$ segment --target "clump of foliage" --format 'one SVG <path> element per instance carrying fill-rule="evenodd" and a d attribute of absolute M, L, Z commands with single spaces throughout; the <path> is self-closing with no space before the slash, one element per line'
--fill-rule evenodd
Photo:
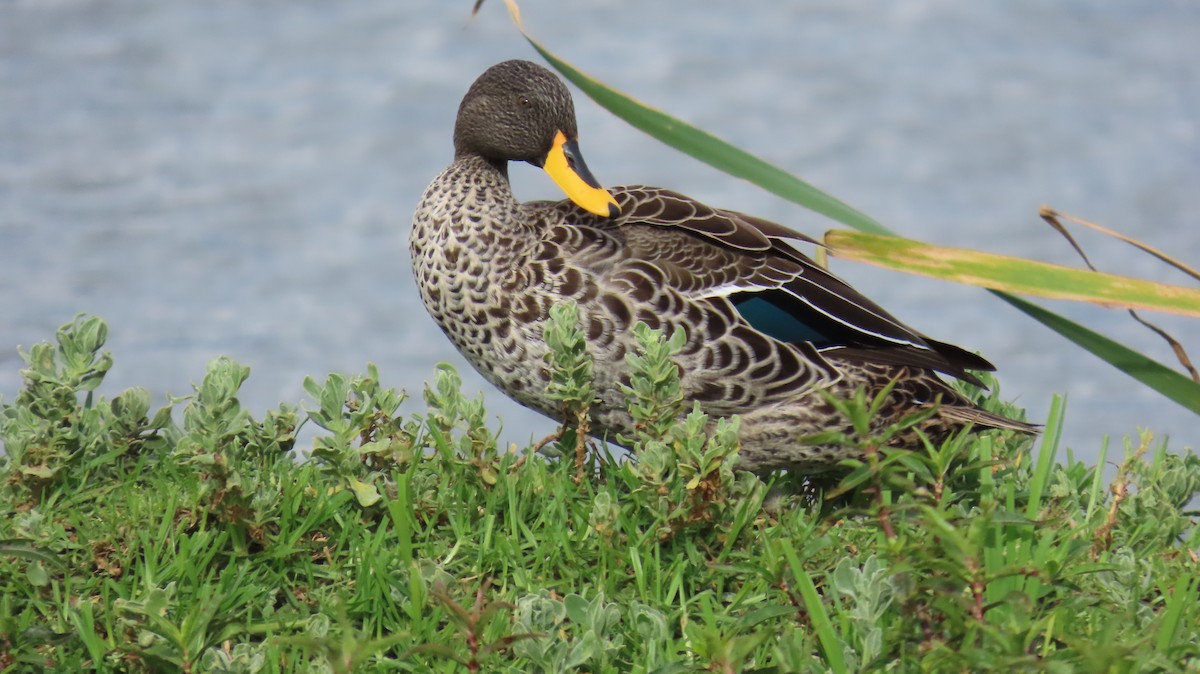
<path fill-rule="evenodd" d="M 424 411 L 403 414 L 404 394 L 383 386 L 374 366 L 364 376 L 305 381 L 313 402 L 305 417 L 321 429 L 306 453 L 293 446 L 302 413 L 286 405 L 257 420 L 236 401 L 248 370 L 226 359 L 215 361 L 193 394 L 152 412 L 148 393 L 134 388 L 107 400 L 93 393 L 113 361 L 102 348 L 107 328 L 96 318 L 80 317 L 26 355 L 25 387 L 0 407 L 0 671 L 211 672 L 635 672 L 1058 671 L 1182 672 L 1200 669 L 1200 536 L 1192 503 L 1200 489 L 1200 458 L 1169 452 L 1146 432 L 1127 445 L 1114 481 L 1069 455 L 1057 463 L 1060 408 L 1055 407 L 1036 453 L 1027 438 L 997 434 L 958 437 L 922 452 L 874 451 L 823 491 L 784 490 L 736 470 L 736 422 L 709 419 L 682 400 L 671 356 L 678 342 L 640 327 L 628 402 L 639 424 L 628 461 L 605 453 L 579 483 L 575 463 L 500 448 L 481 401 L 462 396 L 454 369 L 439 365 L 424 393 Z M 550 367 L 565 409 L 579 411 L 591 403 L 590 370 L 570 310 L 559 312 Z M 576 448 L 586 416 L 575 415 L 574 436 L 562 435 L 563 449 Z M 845 414 L 861 415 L 871 401 L 850 401 Z"/>

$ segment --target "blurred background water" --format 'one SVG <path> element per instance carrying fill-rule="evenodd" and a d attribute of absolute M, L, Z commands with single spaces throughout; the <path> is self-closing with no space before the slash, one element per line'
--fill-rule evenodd
<path fill-rule="evenodd" d="M 468 0 L 173 0 L 6 0 L 0 4 L 0 395 L 11 400 L 20 386 L 18 347 L 47 339 L 78 311 L 105 317 L 116 364 L 101 392 L 145 385 L 159 398 L 188 393 L 212 358 L 226 354 L 253 368 L 241 400 L 257 415 L 283 401 L 301 402 L 303 377 L 378 365 L 386 384 L 418 393 L 438 360 L 454 363 L 504 423 L 503 439 L 521 443 L 552 431 L 552 423 L 509 402 L 472 373 L 422 310 L 410 274 L 406 243 L 411 213 L 428 181 L 450 160 L 453 117 L 466 86 L 487 66 L 510 57 L 536 58 L 495 0 L 472 22 Z M 1200 257 L 1200 4 L 1188 1 L 904 0 L 821 0 L 771 3 L 607 0 L 525 0 L 522 5 L 530 32 L 585 71 L 786 168 L 911 237 L 1071 264 L 1077 259 L 1035 216 L 1042 202 L 1126 232 L 1195 264 Z M 834 269 L 903 320 L 934 337 L 979 350 L 999 366 L 1003 392 L 1041 421 L 1054 392 L 1070 396 L 1065 439 L 1078 455 L 1095 458 L 1104 435 L 1120 439 L 1142 425 L 1171 438 L 1173 449 L 1196 445 L 1200 421 L 980 290 L 833 261 Z M 650 183 L 674 188 L 718 206 L 745 210 L 817 235 L 835 224 L 666 149 L 577 95 L 583 150 L 594 173 L 605 184 Z M 1170 349 L 1120 312 L 1053 302 L 1050 307 L 1172 364 Z M 1188 281 L 1118 244 L 1083 234 L 1088 251 L 1103 269 L 1179 283 Z M 513 170 L 519 198 L 559 198 L 553 185 L 532 166 Z M 1191 349 L 1200 355 L 1195 321 L 1152 315 Z"/>

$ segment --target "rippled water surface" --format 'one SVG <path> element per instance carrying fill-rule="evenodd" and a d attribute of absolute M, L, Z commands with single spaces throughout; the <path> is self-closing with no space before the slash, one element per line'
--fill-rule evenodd
<path fill-rule="evenodd" d="M 282 401 L 301 402 L 303 376 L 362 371 L 373 360 L 389 384 L 417 392 L 437 361 L 455 362 L 505 423 L 504 439 L 520 442 L 550 432 L 552 423 L 505 400 L 471 372 L 421 309 L 409 272 L 407 237 L 410 215 L 427 183 L 449 161 L 453 115 L 466 86 L 488 65 L 511 57 L 536 58 L 494 0 L 471 22 L 468 1 L 11 0 L 0 5 L 0 395 L 10 399 L 19 386 L 17 346 L 45 339 L 78 311 L 107 318 L 115 365 L 105 391 L 141 384 L 158 395 L 187 393 L 210 359 L 225 353 L 253 368 L 242 399 L 256 414 Z M 743 3 L 525 0 L 522 4 L 530 31 L 584 70 L 797 173 L 908 236 L 1074 264 L 1069 248 L 1035 218 L 1043 202 L 1133 234 L 1193 263 L 1200 261 L 1200 5 L 1191 2 L 995 0 L 967 4 L 942 0 Z M 1195 445 L 1200 422 L 983 292 L 835 261 L 835 270 L 922 332 L 981 351 L 1000 367 L 1003 391 L 1040 420 L 1054 391 L 1070 396 L 1066 440 L 1080 456 L 1095 456 L 1103 436 L 1127 436 L 1139 425 L 1173 436 L 1173 446 Z M 578 95 L 582 143 L 590 166 L 603 183 L 659 183 L 728 208 L 750 211 L 816 235 L 834 224 L 664 148 Z M 1170 350 L 1121 313 L 1055 303 L 1051 307 L 1169 363 Z M 1093 236 L 1082 237 L 1101 268 L 1184 283 L 1148 258 Z M 522 198 L 555 198 L 554 186 L 533 168 L 516 168 L 513 179 Z M 1200 354 L 1195 321 L 1163 318 L 1160 322 Z"/>

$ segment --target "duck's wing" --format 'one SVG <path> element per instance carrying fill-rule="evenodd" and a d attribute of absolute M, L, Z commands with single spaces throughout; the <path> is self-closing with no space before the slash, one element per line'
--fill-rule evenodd
<path fill-rule="evenodd" d="M 935 370 L 981 386 L 982 383 L 967 370 L 995 370 L 988 360 L 958 347 L 933 340 L 910 328 L 794 247 L 804 243 L 821 245 L 815 240 L 776 223 L 737 212 L 712 208 L 689 197 L 661 188 L 630 186 L 610 189 L 622 211 L 618 218 L 589 220 L 592 226 L 608 229 L 620 239 L 627 253 L 641 265 L 653 265 L 677 291 L 692 300 L 724 298 L 751 327 L 779 341 L 810 344 L 824 355 L 852 361 L 881 363 Z M 572 209 L 568 201 L 559 208 Z"/>

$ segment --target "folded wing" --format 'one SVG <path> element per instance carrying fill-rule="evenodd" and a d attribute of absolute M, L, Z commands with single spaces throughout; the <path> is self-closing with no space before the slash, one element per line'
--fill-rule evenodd
<path fill-rule="evenodd" d="M 660 188 L 630 186 L 611 189 L 621 208 L 621 216 L 607 220 L 586 216 L 580 220 L 617 236 L 638 264 L 655 266 L 678 292 L 689 299 L 727 300 L 740 317 L 761 333 L 783 342 L 812 344 L 821 354 L 851 361 L 879 363 L 933 370 L 982 385 L 968 370 L 995 370 L 988 360 L 955 346 L 934 340 L 910 328 L 799 251 L 795 244 L 819 242 L 775 223 L 733 211 L 715 209 L 680 194 Z M 558 208 L 572 209 L 568 201 Z"/>

